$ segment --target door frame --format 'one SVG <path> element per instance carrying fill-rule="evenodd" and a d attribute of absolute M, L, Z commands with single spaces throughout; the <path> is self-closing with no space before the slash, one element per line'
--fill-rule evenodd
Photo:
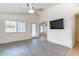
<path fill-rule="evenodd" d="M 79 12 L 77 12 L 73 15 L 72 20 L 72 48 L 75 46 L 76 42 L 76 29 L 75 31 L 76 27 L 75 28 L 76 20 L 76 15 L 79 14 Z"/>
<path fill-rule="evenodd" d="M 39 37 L 43 34 L 40 32 L 40 28 L 41 26 L 45 26 L 47 27 L 48 24 L 47 25 L 47 21 L 42 21 L 44 22 L 40 22 L 39 25 Z M 48 31 L 46 33 L 46 34 L 44 33 L 46 35 L 46 39 L 47 41 L 47 33 Z M 43 31 L 44 31 L 44 27 L 43 27 Z M 46 31 L 47 29 L 46 27 Z"/>
<path fill-rule="evenodd" d="M 74 47 L 76 42 L 74 41 L 76 41 L 75 38 L 75 22 L 76 18 L 75 20 L 76 13 L 74 16 L 73 14 L 72 21 L 72 49 Z"/>

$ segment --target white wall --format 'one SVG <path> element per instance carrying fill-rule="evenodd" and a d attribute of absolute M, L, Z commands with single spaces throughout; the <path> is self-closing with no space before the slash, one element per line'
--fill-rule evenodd
<path fill-rule="evenodd" d="M 23 40 L 31 38 L 31 23 L 37 23 L 37 17 L 33 15 L 25 15 L 11 14 L 0 14 L 0 44 L 3 43 L 11 42 L 21 40 Z M 27 27 L 26 30 L 28 30 L 24 33 L 5 33 L 5 20 L 12 20 L 19 21 L 23 21 L 27 23 Z"/>
<path fill-rule="evenodd" d="M 56 43 L 64 46 L 69 47 L 71 48 L 72 46 L 72 26 L 73 28 L 72 23 L 72 18 L 73 18 L 75 14 L 78 9 L 77 8 L 74 4 L 69 4 L 65 3 L 67 4 L 60 4 L 54 7 L 49 8 L 46 10 L 41 14 L 40 13 L 39 19 L 40 17 L 39 22 L 46 21 L 48 22 L 47 33 L 47 39 L 48 41 Z M 64 18 L 64 29 L 58 29 L 60 30 L 56 29 L 52 29 L 52 31 L 50 28 L 49 21 L 59 19 L 61 18 Z"/>

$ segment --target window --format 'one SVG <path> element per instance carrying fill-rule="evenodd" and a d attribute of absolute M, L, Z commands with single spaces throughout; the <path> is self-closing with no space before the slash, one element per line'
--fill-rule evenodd
<path fill-rule="evenodd" d="M 17 32 L 26 32 L 26 23 L 24 22 L 17 22 Z"/>
<path fill-rule="evenodd" d="M 7 20 L 6 22 L 5 20 L 5 32 L 26 32 L 26 23 L 25 22 L 21 22 L 11 21 Z"/>
<path fill-rule="evenodd" d="M 16 22 L 14 21 L 5 21 L 5 32 L 16 32 Z"/>

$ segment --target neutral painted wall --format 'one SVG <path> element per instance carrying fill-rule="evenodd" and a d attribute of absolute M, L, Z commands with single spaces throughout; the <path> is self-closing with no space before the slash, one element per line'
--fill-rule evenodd
<path fill-rule="evenodd" d="M 11 42 L 16 41 L 23 40 L 31 38 L 31 23 L 37 23 L 37 16 L 31 15 L 25 15 L 11 14 L 0 14 L 0 44 L 3 43 Z M 27 27 L 26 30 L 28 30 L 24 33 L 5 33 L 5 20 L 10 20 L 21 21 L 26 22 L 27 26 L 26 24 Z"/>
<path fill-rule="evenodd" d="M 72 39 L 73 34 L 73 30 L 72 32 L 73 28 L 72 23 L 73 25 L 72 18 L 73 18 L 75 13 L 76 13 L 78 9 L 77 8 L 74 4 L 69 4 L 65 3 L 67 4 L 60 4 L 54 7 L 51 7 L 46 10 L 41 14 L 40 13 L 39 19 L 40 17 L 39 22 L 41 23 L 43 21 L 47 21 L 48 22 L 47 31 L 47 40 L 51 42 L 55 43 L 68 47 L 72 48 L 72 43 L 73 37 Z M 51 31 L 49 21 L 59 19 L 61 18 L 64 18 L 64 29 L 52 29 Z"/>

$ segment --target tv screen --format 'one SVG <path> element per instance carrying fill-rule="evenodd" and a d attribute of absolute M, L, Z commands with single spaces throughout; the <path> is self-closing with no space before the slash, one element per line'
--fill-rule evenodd
<path fill-rule="evenodd" d="M 50 21 L 50 29 L 64 29 L 63 18 L 62 19 L 54 20 L 55 21 Z"/>

